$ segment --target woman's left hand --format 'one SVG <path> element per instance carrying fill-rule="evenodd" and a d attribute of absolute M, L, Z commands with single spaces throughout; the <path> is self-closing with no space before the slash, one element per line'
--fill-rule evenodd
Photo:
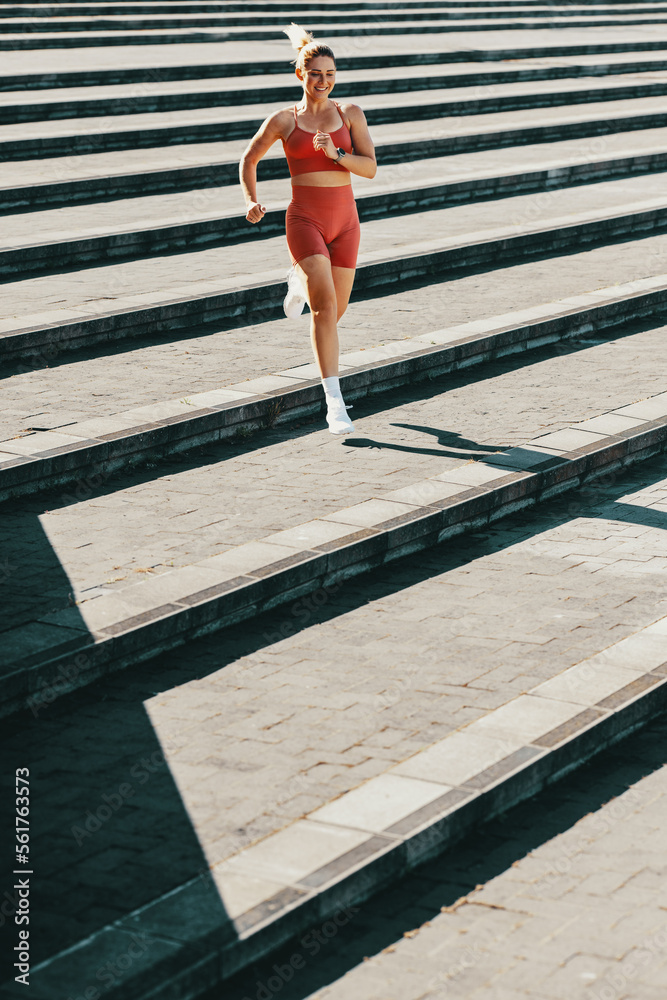
<path fill-rule="evenodd" d="M 322 149 L 329 158 L 334 159 L 338 157 L 337 149 L 333 142 L 329 133 L 318 131 L 313 138 L 313 144 L 316 149 Z"/>

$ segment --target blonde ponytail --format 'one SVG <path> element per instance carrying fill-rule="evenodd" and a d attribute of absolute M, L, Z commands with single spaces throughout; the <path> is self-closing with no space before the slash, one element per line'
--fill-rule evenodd
<path fill-rule="evenodd" d="M 303 27 L 292 22 L 288 28 L 284 29 L 284 33 L 288 36 L 292 46 L 298 54 L 306 46 L 314 42 L 314 36 Z"/>
<path fill-rule="evenodd" d="M 303 27 L 293 22 L 287 28 L 283 29 L 297 53 L 297 57 L 293 60 L 297 70 L 302 71 L 307 67 L 312 59 L 318 56 L 326 56 L 332 59 L 335 66 L 335 55 L 330 47 L 315 40 L 313 35 Z"/>

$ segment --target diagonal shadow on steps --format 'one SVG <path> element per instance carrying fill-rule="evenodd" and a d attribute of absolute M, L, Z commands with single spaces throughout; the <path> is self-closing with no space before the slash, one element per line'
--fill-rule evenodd
<path fill-rule="evenodd" d="M 0 741 L 5 767 L 4 780 L 13 778 L 15 767 L 30 767 L 32 792 L 31 851 L 37 874 L 33 895 L 34 965 L 208 870 L 210 864 L 223 859 L 276 828 L 275 803 L 280 784 L 267 788 L 263 770 L 270 765 L 271 746 L 244 756 L 232 727 L 235 711 L 226 712 L 224 668 L 281 640 L 343 616 L 357 608 L 570 521 L 575 516 L 611 518 L 647 526 L 667 526 L 666 514 L 619 501 L 632 489 L 667 475 L 667 459 L 663 456 L 629 475 L 610 485 L 591 484 L 577 497 L 569 496 L 436 549 L 378 569 L 336 590 L 323 606 L 279 608 L 160 656 L 4 724 Z M 221 898 L 209 892 L 207 925 L 213 924 L 220 939 L 235 933 Z M 227 781 L 240 773 L 249 790 L 257 781 L 262 808 L 247 810 Z M 52 579 L 65 590 L 70 585 L 40 529 L 35 528 L 31 545 L 42 545 Z M 3 815 L 3 843 L 11 842 L 12 811 Z M 159 693 L 177 691 L 167 711 L 159 703 Z M 97 988 L 101 969 L 90 969 L 90 985 Z M 219 673 L 218 687 L 199 682 Z M 10 787 L 1 790 L 5 810 L 10 800 Z M 211 698 L 221 698 L 219 712 L 211 712 Z M 14 562 L 20 557 L 20 542 L 16 540 Z"/>
<path fill-rule="evenodd" d="M 14 978 L 18 929 L 13 920 L 18 900 L 15 888 L 30 872 L 30 969 L 43 961 L 209 868 L 165 756 L 165 749 L 135 691 L 126 703 L 121 692 L 112 703 L 105 692 L 93 691 L 62 698 L 52 705 L 72 673 L 88 668 L 79 663 L 77 650 L 91 638 L 74 602 L 72 584 L 37 515 L 28 508 L 18 522 L 12 517 L 0 518 L 0 669 L 5 675 L 26 670 L 49 649 L 56 655 L 66 652 L 62 676 L 54 666 L 53 681 L 36 690 L 32 710 L 1 721 L 0 754 L 4 764 L 0 778 L 0 840 L 3 850 L 0 890 L 0 984 Z M 29 817 L 16 833 L 28 833 L 29 864 L 22 865 L 15 850 L 15 774 L 22 768 L 29 769 Z M 98 996 L 113 983 L 113 970 L 103 964 L 90 970 L 88 986 Z M 69 607 L 68 628 L 48 623 L 49 612 Z M 218 920 L 223 932 L 230 922 L 218 897 Z M 63 999 L 69 995 L 68 983 L 61 983 Z M 119 946 L 116 953 L 121 963 L 126 956 Z M 33 971 L 30 986 L 38 986 Z M 114 963 L 113 948 L 107 960 Z"/>

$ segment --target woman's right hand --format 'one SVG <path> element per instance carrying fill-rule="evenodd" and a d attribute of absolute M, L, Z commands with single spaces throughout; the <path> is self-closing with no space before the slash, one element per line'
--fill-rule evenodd
<path fill-rule="evenodd" d="M 255 224 L 261 221 L 266 212 L 266 208 L 260 204 L 252 201 L 248 206 L 246 217 L 248 222 Z"/>

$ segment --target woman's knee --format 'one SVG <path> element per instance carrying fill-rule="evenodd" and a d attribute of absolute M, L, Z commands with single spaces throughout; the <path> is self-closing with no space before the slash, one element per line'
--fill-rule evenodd
<path fill-rule="evenodd" d="M 335 295 L 320 295 L 314 297 L 310 302 L 310 310 L 315 320 L 328 322 L 337 320 L 337 316 L 338 310 Z"/>
<path fill-rule="evenodd" d="M 321 281 L 309 281 L 308 286 L 310 312 L 316 317 L 336 320 L 338 305 L 335 289 L 331 281 L 323 280 Z"/>

